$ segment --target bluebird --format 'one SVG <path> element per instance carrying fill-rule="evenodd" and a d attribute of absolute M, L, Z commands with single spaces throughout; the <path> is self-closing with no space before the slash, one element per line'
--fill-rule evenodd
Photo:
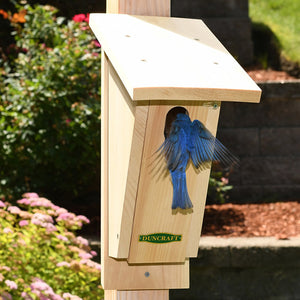
<path fill-rule="evenodd" d="M 206 165 L 213 161 L 219 161 L 226 165 L 231 165 L 237 162 L 238 160 L 218 139 L 213 136 L 203 124 L 198 120 L 191 121 L 186 111 L 182 114 L 181 111 L 175 115 L 169 126 L 167 126 L 168 118 L 167 119 L 165 130 L 165 140 L 158 150 L 159 154 L 164 156 L 171 176 L 173 187 L 173 194 L 172 209 L 180 208 L 183 209 L 189 209 L 193 207 L 193 205 L 188 194 L 186 180 L 186 170 L 188 162 L 191 160 L 194 165 L 197 169 L 205 168 Z"/>

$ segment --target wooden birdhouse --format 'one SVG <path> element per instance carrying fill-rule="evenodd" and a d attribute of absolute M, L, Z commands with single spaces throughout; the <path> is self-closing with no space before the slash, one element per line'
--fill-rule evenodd
<path fill-rule="evenodd" d="M 191 118 L 200 120 L 212 134 L 216 134 L 221 101 L 260 102 L 261 91 L 201 20 L 150 16 L 131 16 L 123 14 L 90 14 L 90 25 L 102 47 L 102 97 L 101 120 L 102 140 L 101 144 L 102 190 L 102 284 L 106 290 L 122 290 L 188 288 L 188 258 L 197 256 L 210 172 L 210 168 L 198 171 L 189 163 L 186 172 L 186 181 L 193 208 L 186 210 L 172 209 L 172 182 L 164 159 L 159 159 L 157 152 L 165 139 L 165 132 L 170 124 L 168 118 L 174 111 L 185 111 Z"/>

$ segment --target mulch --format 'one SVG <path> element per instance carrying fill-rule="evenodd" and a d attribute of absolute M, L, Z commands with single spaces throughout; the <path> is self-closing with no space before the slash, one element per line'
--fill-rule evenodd
<path fill-rule="evenodd" d="M 258 66 L 252 66 L 244 69 L 248 72 L 248 74 L 252 79 L 258 83 L 262 82 L 279 81 L 279 82 L 284 81 L 296 80 L 297 78 L 290 75 L 287 72 L 283 71 L 279 71 L 271 69 L 263 69 Z"/>
<path fill-rule="evenodd" d="M 202 236 L 236 237 L 275 237 L 279 239 L 287 239 L 291 237 L 300 237 L 300 201 L 291 201 L 289 202 L 266 203 L 258 204 L 233 204 L 207 205 L 205 209 L 202 232 Z"/>

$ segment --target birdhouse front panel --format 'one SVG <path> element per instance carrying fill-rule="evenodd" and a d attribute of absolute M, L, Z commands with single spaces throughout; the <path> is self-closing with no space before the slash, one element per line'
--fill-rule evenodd
<path fill-rule="evenodd" d="M 219 110 L 219 104 L 213 103 L 186 102 L 185 106 L 177 106 L 175 102 L 155 101 L 150 102 L 141 167 L 133 225 L 128 263 L 184 262 L 185 258 L 197 255 L 208 183 L 210 164 L 198 171 L 189 161 L 181 176 L 186 176 L 184 182 L 180 183 L 178 190 L 174 189 L 174 185 L 164 157 L 159 156 L 160 146 L 164 143 L 167 127 L 167 117 L 169 112 L 184 110 L 191 120 L 197 119 L 214 131 L 217 125 Z M 185 195 L 181 194 L 184 187 L 180 184 L 185 184 L 191 202 L 189 206 L 174 203 L 176 195 L 180 202 Z"/>

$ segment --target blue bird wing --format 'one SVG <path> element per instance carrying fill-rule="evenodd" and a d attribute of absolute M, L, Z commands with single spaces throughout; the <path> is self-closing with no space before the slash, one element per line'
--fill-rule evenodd
<path fill-rule="evenodd" d="M 218 161 L 227 166 L 238 163 L 238 158 L 231 153 L 219 140 L 210 133 L 200 121 L 194 120 L 191 127 L 191 134 L 189 143 L 190 149 L 190 156 L 196 168 L 200 167 L 207 162 Z"/>
<path fill-rule="evenodd" d="M 186 147 L 186 143 L 187 137 L 185 132 L 184 129 L 179 126 L 174 122 L 169 135 L 165 140 L 158 150 L 160 155 L 164 156 L 166 160 L 168 169 L 172 171 L 176 170 L 178 167 L 182 165 L 182 160 L 183 156 L 185 156 L 187 152 Z"/>

